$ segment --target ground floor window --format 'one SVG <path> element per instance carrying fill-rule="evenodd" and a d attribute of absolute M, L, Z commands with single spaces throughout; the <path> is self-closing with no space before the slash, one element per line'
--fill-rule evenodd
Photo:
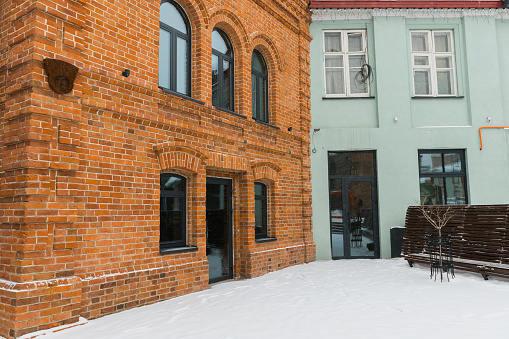
<path fill-rule="evenodd" d="M 255 238 L 268 238 L 268 230 L 267 223 L 268 225 L 267 210 L 267 186 L 264 184 L 256 181 L 255 186 Z"/>
<path fill-rule="evenodd" d="M 186 245 L 186 178 L 177 174 L 163 173 L 160 178 L 160 249 L 165 249 L 184 246 Z"/>
<path fill-rule="evenodd" d="M 466 187 L 466 179 L 465 156 L 464 150 L 419 150 L 419 169 L 420 191 L 421 204 L 428 205 L 455 205 L 468 203 Z"/>

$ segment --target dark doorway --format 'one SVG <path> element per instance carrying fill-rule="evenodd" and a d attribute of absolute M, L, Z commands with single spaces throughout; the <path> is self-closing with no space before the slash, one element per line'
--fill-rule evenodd
<path fill-rule="evenodd" d="M 362 152 L 329 152 L 329 192 L 330 214 L 331 246 L 333 259 L 348 258 L 379 258 L 379 250 L 377 196 L 375 151 L 364 151 Z"/>
<path fill-rule="evenodd" d="M 206 191 L 206 219 L 207 229 L 206 252 L 209 265 L 209 282 L 212 283 L 233 278 L 232 220 L 232 181 L 228 179 L 211 178 L 207 178 Z"/>

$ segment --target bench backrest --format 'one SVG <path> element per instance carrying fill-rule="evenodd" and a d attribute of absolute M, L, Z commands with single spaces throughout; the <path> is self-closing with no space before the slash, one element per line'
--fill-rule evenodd
<path fill-rule="evenodd" d="M 454 215 L 442 230 L 443 235 L 451 234 L 453 258 L 484 261 L 496 263 L 509 264 L 509 205 L 457 205 L 455 206 L 443 206 L 439 208 L 446 208 L 450 207 Z M 402 251 L 403 255 L 414 253 L 428 253 L 427 234 L 439 234 L 424 217 L 418 206 L 410 206 L 407 211 Z"/>

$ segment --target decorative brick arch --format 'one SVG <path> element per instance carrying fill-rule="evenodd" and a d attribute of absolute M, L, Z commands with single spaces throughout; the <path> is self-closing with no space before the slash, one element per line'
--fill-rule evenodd
<path fill-rule="evenodd" d="M 210 19 L 210 26 L 211 30 L 216 27 L 217 27 L 225 31 L 228 35 L 233 44 L 235 49 L 241 48 L 245 51 L 249 50 L 250 44 L 245 28 L 241 21 L 236 15 L 229 11 L 225 9 L 220 9 L 211 14 Z"/>
<path fill-rule="evenodd" d="M 166 171 L 172 169 L 182 169 L 194 173 L 205 173 L 205 168 L 207 157 L 202 153 L 190 147 L 172 143 L 166 143 L 154 146 L 154 150 L 158 158 L 161 170 Z"/>
<path fill-rule="evenodd" d="M 263 34 L 257 34 L 252 40 L 251 46 L 253 46 L 252 50 L 256 49 L 256 50 L 260 51 L 268 63 L 270 68 L 274 68 L 274 70 L 282 71 L 283 67 L 281 58 L 278 50 L 276 46 L 273 42 L 267 35 Z"/>
<path fill-rule="evenodd" d="M 278 174 L 281 170 L 281 168 L 274 164 L 267 162 L 254 163 L 251 167 L 253 172 L 254 181 L 267 180 L 276 183 L 278 178 Z"/>

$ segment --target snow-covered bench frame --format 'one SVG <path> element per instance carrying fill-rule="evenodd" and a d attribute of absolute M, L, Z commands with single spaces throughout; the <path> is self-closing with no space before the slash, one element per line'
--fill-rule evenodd
<path fill-rule="evenodd" d="M 450 234 L 452 239 L 452 254 L 455 268 L 480 273 L 487 280 L 490 275 L 509 278 L 509 205 L 461 205 L 452 207 L 454 216 L 442 230 L 442 234 Z M 410 206 L 407 211 L 402 249 L 402 255 L 412 267 L 414 262 L 429 264 L 428 241 L 427 234 L 436 234 L 436 231 L 423 216 L 421 212 L 417 206 Z"/>

